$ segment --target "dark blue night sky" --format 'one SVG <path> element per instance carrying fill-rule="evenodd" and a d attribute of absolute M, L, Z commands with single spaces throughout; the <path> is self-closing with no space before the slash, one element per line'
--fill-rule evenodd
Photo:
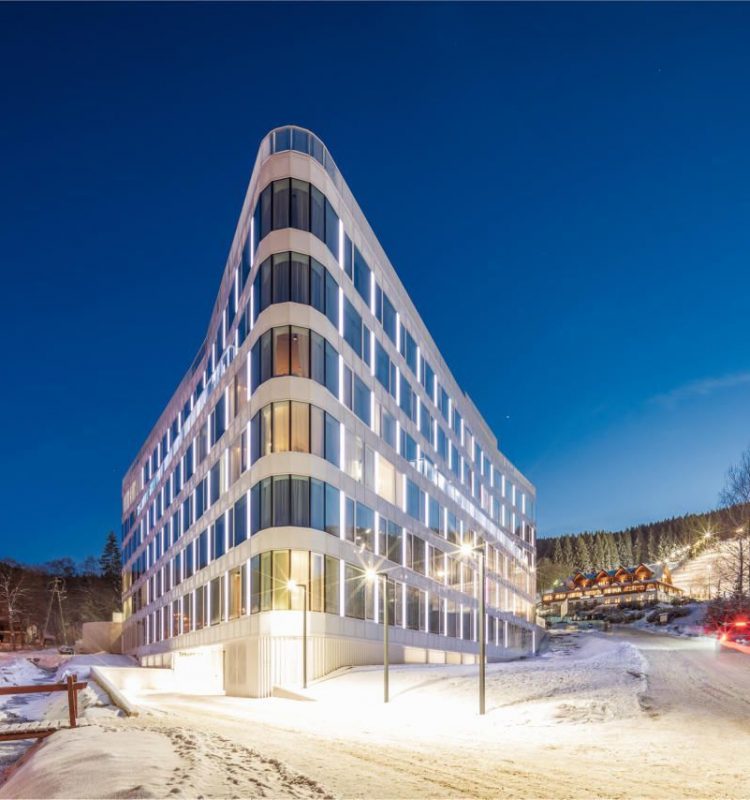
<path fill-rule="evenodd" d="M 259 142 L 267 129 L 289 122 L 312 128 L 326 142 L 457 378 L 498 433 L 503 451 L 538 485 L 541 534 L 620 526 L 715 506 L 725 469 L 750 441 L 750 103 L 750 5 L 674 4 L 382 5 L 0 5 L 0 186 L 3 342 L 0 555 L 31 561 L 99 552 L 107 529 L 119 530 L 120 480 L 202 341 Z"/>

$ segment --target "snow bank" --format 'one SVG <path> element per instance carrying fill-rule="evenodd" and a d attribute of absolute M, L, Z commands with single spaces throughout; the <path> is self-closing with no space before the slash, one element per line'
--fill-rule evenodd
<path fill-rule="evenodd" d="M 684 616 L 676 617 L 670 622 L 665 624 L 647 621 L 648 614 L 630 625 L 637 629 L 676 636 L 691 637 L 704 635 L 703 624 L 706 613 L 706 603 L 691 603 L 681 607 L 689 612 Z M 665 613 L 675 609 L 672 605 L 663 604 L 663 609 Z"/>
<path fill-rule="evenodd" d="M 319 785 L 271 758 L 267 758 L 224 737 L 170 725 L 152 720 L 147 727 L 125 723 L 120 728 L 92 726 L 61 731 L 46 739 L 29 761 L 20 767 L 0 789 L 0 798 L 113 798 L 222 797 L 320 798 L 329 796 Z"/>
<path fill-rule="evenodd" d="M 100 728 L 91 726 L 60 731 L 44 741 L 33 757 L 18 769 L 0 789 L 0 798 L 76 798 L 93 797 L 148 798 L 167 795 L 169 789 L 161 793 L 153 793 L 159 787 L 167 787 L 171 777 L 180 764 L 180 759 L 164 737 L 148 731 L 128 730 L 103 732 Z"/>

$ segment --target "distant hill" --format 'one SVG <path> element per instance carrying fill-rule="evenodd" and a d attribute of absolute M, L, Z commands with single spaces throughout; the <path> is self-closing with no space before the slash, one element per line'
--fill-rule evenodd
<path fill-rule="evenodd" d="M 718 540 L 731 538 L 740 525 L 746 525 L 750 519 L 750 506 L 741 505 L 699 514 L 691 514 L 636 526 L 618 532 L 594 531 L 537 539 L 537 564 L 538 592 L 550 589 L 555 583 L 576 570 L 611 569 L 621 565 L 689 560 L 714 547 Z"/>

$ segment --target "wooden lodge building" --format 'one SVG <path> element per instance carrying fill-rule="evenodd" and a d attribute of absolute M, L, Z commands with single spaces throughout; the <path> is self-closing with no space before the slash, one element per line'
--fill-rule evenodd
<path fill-rule="evenodd" d="M 540 614 L 544 616 L 572 616 L 600 605 L 635 606 L 658 602 L 667 602 L 684 595 L 683 590 L 673 584 L 671 572 L 666 564 L 647 565 L 642 563 L 635 566 L 585 573 L 579 571 L 566 579 L 562 585 L 542 594 Z"/>

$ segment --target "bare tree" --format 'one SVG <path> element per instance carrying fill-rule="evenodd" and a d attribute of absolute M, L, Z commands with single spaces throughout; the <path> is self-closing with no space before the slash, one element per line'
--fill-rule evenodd
<path fill-rule="evenodd" d="M 732 527 L 725 534 L 725 541 L 721 548 L 722 554 L 718 562 L 719 579 L 724 585 L 724 593 L 730 593 L 742 598 L 750 592 L 750 446 L 742 454 L 739 462 L 728 469 L 723 490 L 720 494 L 720 502 L 732 511 L 730 518 Z"/>
<path fill-rule="evenodd" d="M 0 607 L 6 610 L 12 649 L 16 650 L 16 628 L 20 625 L 21 613 L 28 594 L 24 581 L 24 572 L 10 562 L 0 562 Z"/>

